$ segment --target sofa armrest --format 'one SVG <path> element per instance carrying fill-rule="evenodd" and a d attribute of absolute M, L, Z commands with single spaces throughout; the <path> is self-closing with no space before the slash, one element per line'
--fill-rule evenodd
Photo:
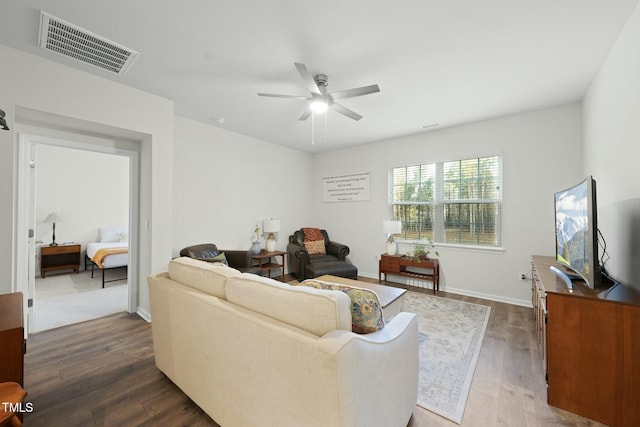
<path fill-rule="evenodd" d="M 221 250 L 225 255 L 227 259 L 229 266 L 243 272 L 261 275 L 262 271 L 260 267 L 252 262 L 251 253 L 246 250 Z"/>
<path fill-rule="evenodd" d="M 237 269 L 246 268 L 249 264 L 249 255 L 248 251 L 244 250 L 220 250 L 220 252 L 225 254 L 229 266 Z"/>
<path fill-rule="evenodd" d="M 287 246 L 287 251 L 290 256 L 301 261 L 303 266 L 304 265 L 309 263 L 309 253 L 305 247 L 294 243 L 289 243 Z"/>
<path fill-rule="evenodd" d="M 346 245 L 336 242 L 330 241 L 326 248 L 328 254 L 335 256 L 340 260 L 344 261 L 349 253 L 351 249 Z"/>
<path fill-rule="evenodd" d="M 400 312 L 385 324 L 384 328 L 372 333 L 366 334 L 355 334 L 349 331 L 339 330 L 334 330 L 324 335 L 322 341 L 326 351 L 330 353 L 336 353 L 344 346 L 355 340 L 370 344 L 385 344 L 393 341 L 405 334 L 410 334 L 415 335 L 417 347 L 418 328 L 417 319 L 415 313 L 404 312 Z"/>
<path fill-rule="evenodd" d="M 302 280 L 304 279 L 305 266 L 310 262 L 309 254 L 305 247 L 292 242 L 290 238 L 290 243 L 288 243 L 287 248 L 287 252 L 289 256 L 289 270 L 297 279 Z"/>
<path fill-rule="evenodd" d="M 334 330 L 324 335 L 318 343 L 323 350 L 336 355 L 340 384 L 341 403 L 345 409 L 345 416 L 360 420 L 369 420 L 362 425 L 400 425 L 397 420 L 402 419 L 402 425 L 406 425 L 415 406 L 418 394 L 419 365 L 418 324 L 416 315 L 412 313 L 402 312 L 397 315 L 382 329 L 370 334 L 360 335 L 347 331 Z M 378 402 L 386 402 L 383 409 Z M 392 393 L 388 387 L 393 387 Z"/>

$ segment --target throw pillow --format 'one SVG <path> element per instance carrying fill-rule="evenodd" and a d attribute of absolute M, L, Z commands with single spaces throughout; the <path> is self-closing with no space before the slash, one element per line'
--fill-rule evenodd
<path fill-rule="evenodd" d="M 317 254 L 326 254 L 326 248 L 325 250 L 324 240 L 318 240 L 316 241 L 306 241 L 305 240 L 304 245 L 306 249 L 310 255 Z"/>
<path fill-rule="evenodd" d="M 303 227 L 302 229 L 304 236 L 304 241 L 313 241 L 324 240 L 324 238 L 319 228 L 315 228 Z"/>
<path fill-rule="evenodd" d="M 128 233 L 128 227 L 99 227 L 100 243 L 117 242 L 121 241 L 121 233 L 125 232 Z"/>
<path fill-rule="evenodd" d="M 298 285 L 313 287 L 317 289 L 339 290 L 347 294 L 351 298 L 352 331 L 361 334 L 365 334 L 377 331 L 384 327 L 384 320 L 381 306 L 377 295 L 371 290 L 312 279 L 307 279 Z"/>
<path fill-rule="evenodd" d="M 222 263 L 226 265 L 229 265 L 224 252 L 220 253 L 216 256 L 212 258 L 207 258 L 206 261 L 209 262 L 218 262 Z"/>

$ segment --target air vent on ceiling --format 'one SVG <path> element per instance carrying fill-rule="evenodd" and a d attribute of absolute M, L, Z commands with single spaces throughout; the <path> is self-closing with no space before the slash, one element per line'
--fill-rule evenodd
<path fill-rule="evenodd" d="M 138 54 L 137 52 L 106 39 L 100 36 L 41 11 L 39 42 L 39 47 L 49 51 L 55 52 L 120 75 L 126 71 Z"/>

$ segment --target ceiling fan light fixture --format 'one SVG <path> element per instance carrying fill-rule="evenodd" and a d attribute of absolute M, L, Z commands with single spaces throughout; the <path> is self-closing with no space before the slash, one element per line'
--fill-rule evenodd
<path fill-rule="evenodd" d="M 310 107 L 311 111 L 315 113 L 325 113 L 328 109 L 328 105 L 326 101 L 322 100 L 318 100 L 311 102 Z"/>

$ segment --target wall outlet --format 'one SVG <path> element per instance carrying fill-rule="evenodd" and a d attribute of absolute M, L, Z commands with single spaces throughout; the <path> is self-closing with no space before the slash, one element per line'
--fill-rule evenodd
<path fill-rule="evenodd" d="M 520 273 L 520 280 L 525 280 L 527 279 L 526 274 L 527 273 Z"/>

